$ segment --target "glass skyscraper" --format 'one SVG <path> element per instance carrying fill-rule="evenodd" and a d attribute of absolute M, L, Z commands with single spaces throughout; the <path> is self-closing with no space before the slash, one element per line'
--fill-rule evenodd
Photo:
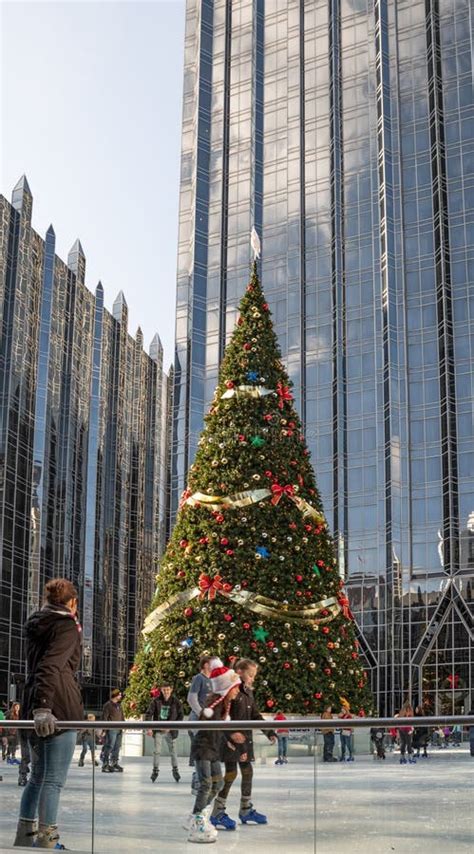
<path fill-rule="evenodd" d="M 21 685 L 25 664 L 22 627 L 27 615 L 40 605 L 43 585 L 52 576 L 66 576 L 79 587 L 84 646 L 81 677 L 87 706 L 97 708 L 107 698 L 110 687 L 125 684 L 155 583 L 156 561 L 163 549 L 169 512 L 168 489 L 168 379 L 163 370 L 163 349 L 157 335 L 146 355 L 140 329 L 132 339 L 127 330 L 127 303 L 120 292 L 110 314 L 104 307 L 104 292 L 100 282 L 94 295 L 85 286 L 86 259 L 79 240 L 72 246 L 66 265 L 55 253 L 55 232 L 50 226 L 44 240 L 31 228 L 32 196 L 25 177 L 14 188 L 11 205 L 0 195 L 0 699 L 6 700 L 15 681 Z"/>
<path fill-rule="evenodd" d="M 381 712 L 395 712 L 404 696 L 428 701 L 434 711 L 467 711 L 474 702 L 474 448 L 473 436 L 474 280 L 474 117 L 472 63 L 473 10 L 469 0 L 187 0 L 186 20 L 171 502 L 175 510 L 216 383 L 218 368 L 249 273 L 249 233 L 254 224 L 262 239 L 262 278 L 305 427 L 312 458 Z"/>

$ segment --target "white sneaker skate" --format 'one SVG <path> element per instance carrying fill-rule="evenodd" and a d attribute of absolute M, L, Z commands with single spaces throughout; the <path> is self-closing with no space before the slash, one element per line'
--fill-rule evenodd
<path fill-rule="evenodd" d="M 216 841 L 218 834 L 217 830 L 212 825 L 207 823 L 205 816 L 198 814 L 193 816 L 193 821 L 191 825 L 187 841 L 194 843 L 212 843 Z"/>

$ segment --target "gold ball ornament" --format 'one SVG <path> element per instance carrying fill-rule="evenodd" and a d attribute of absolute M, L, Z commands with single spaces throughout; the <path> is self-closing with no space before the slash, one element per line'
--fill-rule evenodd
<path fill-rule="evenodd" d="M 292 695 L 291 693 L 287 693 L 286 695 L 285 693 L 285 699 L 290 700 L 292 699 Z"/>
<path fill-rule="evenodd" d="M 266 662 L 266 658 L 265 656 L 261 656 L 260 658 L 259 656 L 259 662 L 262 664 Z"/>
<path fill-rule="evenodd" d="M 309 666 L 309 669 L 314 670 L 316 667 L 316 663 L 314 662 L 310 662 L 308 666 Z"/>
<path fill-rule="evenodd" d="M 225 640 L 226 635 L 223 633 L 219 633 L 218 635 L 218 639 L 222 641 Z"/>

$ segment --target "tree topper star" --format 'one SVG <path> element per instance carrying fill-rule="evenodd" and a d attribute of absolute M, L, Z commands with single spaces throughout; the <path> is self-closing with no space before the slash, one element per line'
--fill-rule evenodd
<path fill-rule="evenodd" d="M 262 546 L 258 546 L 255 550 L 257 554 L 258 554 L 263 558 L 267 558 L 271 555 L 269 551 L 266 547 Z"/>
<path fill-rule="evenodd" d="M 256 436 L 252 437 L 251 441 L 251 445 L 254 447 L 259 448 L 263 447 L 265 443 L 265 439 L 264 439 L 260 436 Z"/>

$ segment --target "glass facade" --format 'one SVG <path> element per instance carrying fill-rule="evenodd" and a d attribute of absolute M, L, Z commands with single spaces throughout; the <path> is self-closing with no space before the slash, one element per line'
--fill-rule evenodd
<path fill-rule="evenodd" d="M 431 700 L 433 711 L 467 711 L 474 701 L 472 650 L 474 638 L 474 475 L 473 419 L 474 275 L 474 108 L 472 78 L 472 4 L 463 0 L 187 0 L 186 24 L 171 487 L 174 513 L 217 380 L 218 367 L 249 272 L 249 232 L 254 223 L 262 236 L 262 279 L 302 417 L 328 519 L 338 544 L 339 556 L 381 712 L 395 712 L 406 694 Z"/>
<path fill-rule="evenodd" d="M 110 314 L 104 307 L 104 292 L 100 282 L 94 295 L 85 286 L 86 259 L 79 240 L 72 247 L 66 265 L 55 253 L 55 232 L 50 226 L 43 241 L 31 226 L 32 196 L 25 177 L 15 186 L 11 205 L 0 195 L 0 438 L 0 698 L 6 700 L 14 683 L 21 684 L 24 674 L 22 627 L 28 613 L 40 605 L 43 585 L 50 577 L 65 576 L 73 580 L 80 590 L 84 645 L 82 678 L 87 706 L 100 707 L 111 686 L 125 685 L 143 621 L 155 585 L 156 561 L 162 552 L 167 531 L 169 427 L 167 417 L 169 382 L 163 370 L 163 348 L 157 335 L 147 355 L 140 329 L 134 338 L 128 334 L 126 301 L 120 293 Z"/>

